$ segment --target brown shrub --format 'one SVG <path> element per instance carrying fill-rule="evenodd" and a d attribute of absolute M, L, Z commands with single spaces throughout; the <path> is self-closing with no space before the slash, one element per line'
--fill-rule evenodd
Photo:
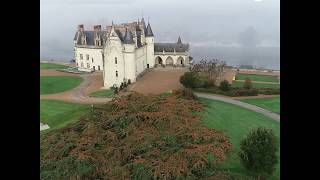
<path fill-rule="evenodd" d="M 86 177 L 80 175 L 77 171 L 66 168 L 62 171 L 56 171 L 50 168 L 53 162 L 59 164 L 68 157 L 74 158 L 76 162 L 83 160 L 92 159 L 100 165 L 95 165 L 93 169 L 89 166 L 87 172 L 93 173 L 97 177 L 111 179 L 138 179 L 145 177 L 163 179 L 174 179 L 180 177 L 201 177 L 201 172 L 208 167 L 207 153 L 213 154 L 216 163 L 222 162 L 225 158 L 225 153 L 231 149 L 231 145 L 228 138 L 222 132 L 207 128 L 201 124 L 200 117 L 191 112 L 203 110 L 202 105 L 196 101 L 174 96 L 161 97 L 157 96 L 146 96 L 138 94 L 132 94 L 125 97 L 118 97 L 108 104 L 95 107 L 91 113 L 83 117 L 79 122 L 69 125 L 65 128 L 47 133 L 41 140 L 41 172 L 49 179 L 54 177 L 73 178 Z M 61 157 L 60 149 L 66 146 L 69 143 L 73 143 L 68 145 L 68 149 L 63 152 L 65 156 Z M 55 164 L 54 168 L 60 166 Z"/>

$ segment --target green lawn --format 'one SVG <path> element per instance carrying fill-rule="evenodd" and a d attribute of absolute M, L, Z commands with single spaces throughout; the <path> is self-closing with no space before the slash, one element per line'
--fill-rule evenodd
<path fill-rule="evenodd" d="M 76 86 L 80 85 L 83 80 L 81 77 L 62 76 L 41 76 L 40 79 L 40 93 L 41 95 L 46 94 L 51 94 L 61 92 L 75 88 Z"/>
<path fill-rule="evenodd" d="M 50 128 L 49 130 L 60 128 L 65 126 L 69 123 L 77 121 L 77 120 L 89 110 L 90 106 L 88 105 L 77 104 L 69 103 L 61 101 L 53 100 L 41 100 L 40 103 L 40 121 L 43 123 L 48 124 Z"/>
<path fill-rule="evenodd" d="M 252 83 L 253 88 L 258 88 L 256 89 L 263 88 L 269 88 L 276 89 L 280 89 L 280 84 L 274 84 L 258 83 Z M 243 87 L 243 83 L 245 82 L 237 81 L 233 81 L 232 83 L 232 87 Z"/>
<path fill-rule="evenodd" d="M 249 78 L 253 81 L 269 82 L 279 82 L 278 78 L 275 76 L 262 75 L 252 74 L 238 74 L 236 78 L 236 80 L 246 80 L 244 79 Z"/>
<path fill-rule="evenodd" d="M 280 114 L 280 97 L 273 97 L 271 98 L 262 98 L 246 99 L 242 99 L 241 101 L 258 106 L 265 109 L 269 110 L 276 113 Z"/>
<path fill-rule="evenodd" d="M 162 97 L 172 96 L 173 94 L 170 92 L 164 92 L 159 95 Z"/>
<path fill-rule="evenodd" d="M 47 69 L 64 69 L 68 67 L 69 66 L 67 66 L 61 64 L 47 63 L 40 63 L 40 70 Z"/>
<path fill-rule="evenodd" d="M 234 152 L 229 154 L 226 160 L 219 168 L 221 169 L 230 170 L 231 173 L 237 174 L 250 175 L 250 174 L 240 163 L 237 153 L 239 149 L 241 139 L 247 134 L 250 129 L 261 125 L 273 129 L 277 137 L 279 137 L 279 146 L 280 144 L 280 123 L 277 122 L 265 116 L 255 112 L 242 108 L 238 106 L 218 101 L 201 98 L 200 97 L 200 101 L 206 105 L 205 109 L 201 114 L 203 117 L 203 122 L 207 127 L 216 129 L 225 132 L 229 138 L 234 147 Z M 278 152 L 279 160 L 276 170 L 273 175 L 271 179 L 280 179 L 280 152 Z"/>
<path fill-rule="evenodd" d="M 108 90 L 102 90 L 93 92 L 89 95 L 92 97 L 114 97 L 114 90 L 110 89 L 106 89 Z"/>

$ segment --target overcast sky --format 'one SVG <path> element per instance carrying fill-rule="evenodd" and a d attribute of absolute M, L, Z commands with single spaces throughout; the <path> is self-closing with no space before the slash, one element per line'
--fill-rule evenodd
<path fill-rule="evenodd" d="M 40 0 L 40 54 L 42 58 L 63 59 L 69 60 L 73 58 L 73 38 L 78 24 L 84 24 L 85 29 L 93 29 L 93 25 L 100 24 L 104 27 L 111 24 L 112 19 L 116 23 L 121 23 L 135 21 L 143 15 L 146 21 L 150 21 L 155 37 L 155 42 L 176 42 L 179 34 L 184 42 L 190 43 L 191 49 L 191 56 L 202 57 L 223 58 L 232 64 L 251 63 L 272 68 L 279 68 L 280 30 L 280 0 L 167 0 Z M 230 53 L 234 52 L 236 48 L 237 53 L 232 55 Z M 233 51 L 228 54 L 229 49 Z"/>

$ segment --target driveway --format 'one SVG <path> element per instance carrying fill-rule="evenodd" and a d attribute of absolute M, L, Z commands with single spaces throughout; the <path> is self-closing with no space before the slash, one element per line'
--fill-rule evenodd
<path fill-rule="evenodd" d="M 179 89 L 184 86 L 181 85 L 179 81 L 180 77 L 181 76 L 187 71 L 189 71 L 185 68 L 174 68 L 170 67 L 164 68 L 159 67 L 161 68 L 156 68 L 152 69 L 140 78 L 130 87 L 130 91 L 133 91 L 144 94 L 159 94 L 173 90 Z"/>
<path fill-rule="evenodd" d="M 280 122 L 280 115 L 267 110 L 259 107 L 233 99 L 228 97 L 217 95 L 210 94 L 204 93 L 200 93 L 196 92 L 198 93 L 194 93 L 199 97 L 210 99 L 217 100 L 232 104 L 248 109 L 264 115 L 271 118 L 272 119 L 276 121 Z"/>

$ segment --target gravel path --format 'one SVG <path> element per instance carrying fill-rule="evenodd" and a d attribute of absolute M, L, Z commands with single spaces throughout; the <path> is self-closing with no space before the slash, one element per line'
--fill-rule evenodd
<path fill-rule="evenodd" d="M 90 97 L 87 95 L 94 91 L 99 90 L 100 90 L 103 84 L 99 81 L 102 81 L 102 73 L 82 74 L 82 75 L 70 73 L 61 72 L 53 70 L 46 70 L 40 72 L 41 77 L 42 76 L 59 75 L 78 76 L 82 77 L 84 79 L 82 83 L 80 85 L 73 89 L 64 92 L 53 94 L 44 95 L 40 95 L 40 99 L 44 99 L 61 100 L 74 103 L 89 104 L 95 104 L 104 103 L 112 100 L 110 99 L 112 98 L 102 98 Z"/>
<path fill-rule="evenodd" d="M 233 99 L 228 97 L 217 95 L 210 94 L 204 93 L 194 93 L 199 97 L 210 99 L 217 100 L 233 104 L 256 112 L 264 115 L 271 118 L 272 119 L 276 121 L 280 122 L 280 115 L 267 110 L 259 107 Z"/>

